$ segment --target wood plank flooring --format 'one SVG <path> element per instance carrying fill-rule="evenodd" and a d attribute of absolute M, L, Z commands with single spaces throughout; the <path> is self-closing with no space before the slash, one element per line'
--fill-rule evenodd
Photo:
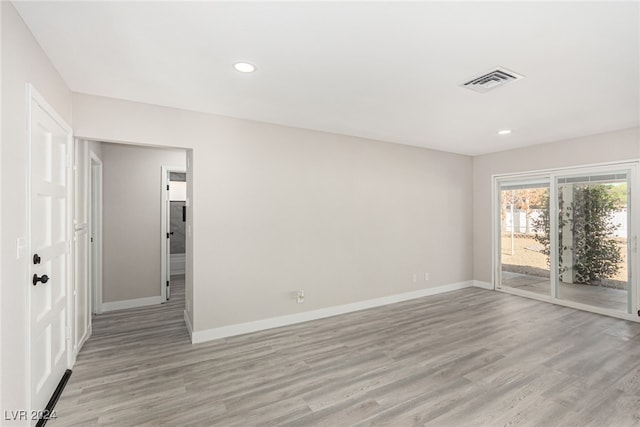
<path fill-rule="evenodd" d="M 401 426 L 640 426 L 640 324 L 593 314 L 502 293 L 472 288 L 291 326 L 195 345 L 191 345 L 183 321 L 183 289 L 175 282 L 171 302 L 162 306 L 107 313 L 94 318 L 93 335 L 80 353 L 70 381 L 56 408 L 58 417 L 48 426 L 367 426 L 374 425 Z"/>

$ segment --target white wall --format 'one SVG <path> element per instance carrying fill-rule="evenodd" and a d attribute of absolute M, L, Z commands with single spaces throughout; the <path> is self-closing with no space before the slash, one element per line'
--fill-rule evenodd
<path fill-rule="evenodd" d="M 349 303 L 472 279 L 471 215 L 472 195 L 471 157 L 357 138 L 291 128 L 86 95 L 74 94 L 74 127 L 77 134 L 90 139 L 193 148 L 189 189 L 192 193 L 192 240 L 187 236 L 188 252 L 192 253 L 193 283 L 190 285 L 189 258 L 187 262 L 187 294 L 193 293 L 193 325 L 196 331 Z M 291 292 L 303 288 L 307 294 L 306 304 L 296 304 Z M 424 272 L 430 272 L 430 281 L 424 281 Z"/>
<path fill-rule="evenodd" d="M 1 409 L 27 409 L 29 386 L 27 377 L 28 361 L 26 356 L 28 319 L 26 310 L 28 282 L 29 253 L 20 259 L 16 258 L 16 240 L 27 236 L 27 145 L 27 83 L 32 83 L 68 124 L 72 123 L 72 110 L 71 93 L 25 25 L 10 2 L 2 1 L 0 7 L 2 11 L 1 22 L 1 54 L 2 58 L 1 95 L 1 117 L 2 121 L 1 138 L 1 194 L 2 198 L 1 237 L 1 280 L 2 296 L 0 300 L 2 363 L 2 380 L 0 384 L 2 395 Z"/>
<path fill-rule="evenodd" d="M 102 143 L 98 141 L 88 141 L 89 147 L 89 151 L 94 153 L 101 161 L 102 158 Z"/>
<path fill-rule="evenodd" d="M 480 156 L 473 157 L 473 241 L 474 279 L 490 283 L 492 270 L 491 197 L 492 175 L 496 174 L 522 172 L 583 165 L 616 161 L 635 160 L 640 157 L 640 135 L 639 128 L 625 130 L 533 146 Z"/>
<path fill-rule="evenodd" d="M 161 208 L 162 204 L 161 165 L 186 167 L 186 150 L 175 150 L 118 144 L 102 143 L 103 179 L 103 303 L 159 296 L 161 292 Z"/>

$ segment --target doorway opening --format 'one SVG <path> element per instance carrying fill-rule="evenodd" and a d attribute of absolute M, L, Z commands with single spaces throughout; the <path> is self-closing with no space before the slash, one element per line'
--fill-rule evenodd
<path fill-rule="evenodd" d="M 165 221 L 160 219 L 167 206 L 166 186 L 171 181 L 165 170 L 166 165 L 174 165 L 171 171 L 183 173 L 186 182 L 187 170 L 187 153 L 185 149 L 107 142 L 89 141 L 97 155 L 90 160 L 90 193 L 93 251 L 90 255 L 94 267 L 90 276 L 93 293 L 92 304 L 94 314 L 101 314 L 119 310 L 151 306 L 159 306 L 167 301 L 167 284 L 171 277 L 162 271 L 171 266 L 165 260 L 168 239 Z M 181 244 L 184 259 L 188 242 L 183 239 Z M 172 218 L 167 208 L 166 219 Z M 187 197 L 182 197 L 184 204 Z"/>

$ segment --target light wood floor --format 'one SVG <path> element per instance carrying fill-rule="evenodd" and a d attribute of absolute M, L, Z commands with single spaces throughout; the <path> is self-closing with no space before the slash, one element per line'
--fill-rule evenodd
<path fill-rule="evenodd" d="M 628 426 L 640 424 L 640 324 L 610 318 L 502 293 L 476 289 L 467 289 L 321 320 L 191 346 L 182 318 L 183 302 L 181 289 L 174 285 L 172 302 L 163 306 L 108 313 L 94 318 L 94 334 L 81 352 L 67 388 L 57 406 L 58 419 L 49 423 L 51 427 L 76 425 L 151 426 L 345 426 L 352 425 L 511 426 Z"/>

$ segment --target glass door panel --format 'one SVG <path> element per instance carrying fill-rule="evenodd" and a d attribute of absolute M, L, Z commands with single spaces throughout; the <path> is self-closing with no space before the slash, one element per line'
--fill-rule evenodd
<path fill-rule="evenodd" d="M 628 254 L 629 226 L 629 208 L 628 199 L 629 173 L 624 171 L 615 173 L 563 176 L 556 178 L 556 200 L 558 211 L 556 235 L 557 241 L 557 298 L 623 312 L 630 312 L 631 308 Z"/>
<path fill-rule="evenodd" d="M 549 215 L 549 181 L 525 182 L 514 181 L 501 183 L 499 187 L 500 217 L 500 270 L 499 285 L 503 288 L 510 288 L 551 297 L 551 284 L 548 258 L 549 246 L 548 229 L 544 230 L 545 220 Z"/>

